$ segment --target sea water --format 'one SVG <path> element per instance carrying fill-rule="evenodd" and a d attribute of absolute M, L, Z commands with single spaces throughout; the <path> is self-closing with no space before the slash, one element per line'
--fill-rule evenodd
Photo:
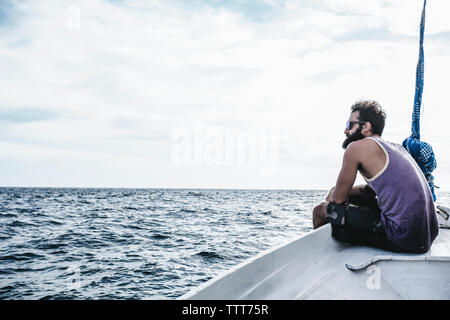
<path fill-rule="evenodd" d="M 311 216 L 314 205 L 323 200 L 328 191 L 323 190 L 225 190 L 203 189 L 112 189 L 28 188 L 0 188 L 0 299 L 174 299 L 231 267 L 263 251 L 286 242 L 312 230 Z"/>

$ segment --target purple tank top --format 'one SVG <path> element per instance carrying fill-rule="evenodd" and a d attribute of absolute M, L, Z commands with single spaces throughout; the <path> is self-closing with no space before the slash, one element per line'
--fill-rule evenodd
<path fill-rule="evenodd" d="M 384 167 L 380 172 L 370 179 L 363 177 L 377 194 L 378 204 L 381 210 L 381 220 L 386 231 L 388 238 L 398 246 L 403 249 L 417 251 L 427 251 L 436 237 L 439 229 L 433 198 L 427 182 L 421 170 L 415 161 L 405 149 L 401 145 L 385 141 L 377 137 L 368 137 L 376 142 L 386 154 L 386 163 Z"/>

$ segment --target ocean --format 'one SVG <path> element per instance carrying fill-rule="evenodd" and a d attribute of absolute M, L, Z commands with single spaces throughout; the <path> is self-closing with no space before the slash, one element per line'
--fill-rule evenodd
<path fill-rule="evenodd" d="M 202 189 L 103 189 L 63 188 L 0 188 L 0 299 L 174 299 L 229 268 L 261 252 L 312 230 L 311 214 L 313 206 L 326 196 L 327 191 L 302 190 L 224 190 Z"/>
<path fill-rule="evenodd" d="M 325 198 L 327 190 L 224 190 L 202 189 L 108 189 L 58 188 L 0 188 L 0 299 L 176 299 L 202 283 L 262 251 L 281 244 L 312 230 L 311 212 L 314 206 Z M 450 193 L 438 193 L 438 199 L 444 199 L 443 204 L 449 205 Z"/>

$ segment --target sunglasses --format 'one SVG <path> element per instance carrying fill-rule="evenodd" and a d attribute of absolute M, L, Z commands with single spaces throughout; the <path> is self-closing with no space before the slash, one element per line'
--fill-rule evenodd
<path fill-rule="evenodd" d="M 346 125 L 346 129 L 349 130 L 353 127 L 353 125 L 357 123 L 358 124 L 363 124 L 366 122 L 362 121 L 348 121 Z"/>

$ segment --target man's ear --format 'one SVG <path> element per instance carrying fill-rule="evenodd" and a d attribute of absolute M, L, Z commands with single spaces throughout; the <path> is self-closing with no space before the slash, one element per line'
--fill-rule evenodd
<path fill-rule="evenodd" d="M 372 131 L 372 126 L 370 122 L 365 122 L 365 125 L 364 123 L 362 133 L 371 133 Z"/>

